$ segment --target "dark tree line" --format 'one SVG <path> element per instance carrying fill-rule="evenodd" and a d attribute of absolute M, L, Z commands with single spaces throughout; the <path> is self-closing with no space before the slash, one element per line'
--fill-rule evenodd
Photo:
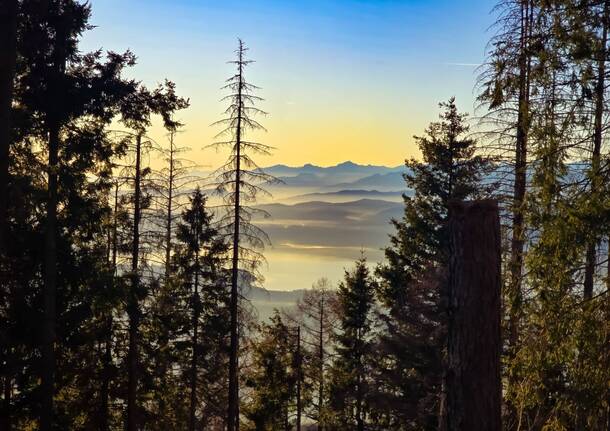
<path fill-rule="evenodd" d="M 1 429 L 221 429 L 227 420 L 230 344 L 230 274 L 228 260 L 227 226 L 220 222 L 220 209 L 211 207 L 198 185 L 203 179 L 189 176 L 175 140 L 181 124 L 176 119 L 188 103 L 169 80 L 152 90 L 137 80 L 125 78 L 125 70 L 137 64 L 133 53 L 83 52 L 79 49 L 80 36 L 90 28 L 91 4 L 68 0 L 26 0 L 1 3 L 2 35 L 2 115 L 1 231 L 0 356 L 2 396 Z M 167 151 L 146 133 L 154 122 L 162 123 L 170 137 Z M 152 168 L 151 159 L 164 159 L 168 166 L 159 172 Z"/>

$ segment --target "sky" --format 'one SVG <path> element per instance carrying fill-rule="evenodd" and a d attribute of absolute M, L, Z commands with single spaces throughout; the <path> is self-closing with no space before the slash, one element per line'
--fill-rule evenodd
<path fill-rule="evenodd" d="M 190 158 L 202 166 L 216 167 L 226 155 L 206 148 L 219 130 L 210 125 L 221 117 L 223 109 L 221 85 L 233 73 L 232 65 L 225 63 L 233 58 L 238 36 L 250 47 L 249 55 L 255 62 L 248 67 L 246 79 L 262 88 L 258 94 L 265 99 L 259 107 L 270 114 L 260 119 L 268 131 L 252 137 L 275 148 L 274 155 L 257 160 L 260 165 L 284 164 L 298 166 L 308 163 L 327 166 L 350 160 L 360 164 L 400 165 L 406 157 L 419 157 L 412 135 L 421 135 L 429 122 L 437 119 L 439 102 L 455 95 L 461 111 L 472 112 L 475 105 L 476 66 L 482 62 L 494 17 L 492 9 L 496 0 L 312 0 L 306 1 L 286 0 L 212 1 L 190 0 L 92 0 L 92 24 L 96 27 L 83 37 L 82 50 L 100 49 L 117 51 L 132 50 L 138 58 L 138 65 L 128 73 L 151 87 L 167 78 L 176 83 L 179 94 L 190 99 L 190 107 L 177 115 L 185 126 L 178 143 L 191 148 Z M 154 139 L 162 143 L 165 137 L 159 126 L 150 131 Z"/>

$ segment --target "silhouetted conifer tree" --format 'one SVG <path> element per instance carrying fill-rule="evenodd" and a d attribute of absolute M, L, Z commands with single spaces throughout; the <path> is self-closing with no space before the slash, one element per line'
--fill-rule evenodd
<path fill-rule="evenodd" d="M 274 181 L 274 178 L 264 173 L 251 157 L 252 153 L 268 155 L 272 147 L 248 140 L 246 136 L 247 131 L 265 130 L 255 117 L 265 113 L 254 105 L 262 99 L 252 93 L 259 88 L 247 82 L 244 75 L 245 69 L 252 61 L 245 58 L 247 49 L 240 39 L 236 60 L 228 62 L 236 66 L 236 73 L 228 79 L 224 88 L 231 92 L 223 99 L 230 104 L 225 111 L 226 117 L 215 123 L 224 129 L 217 135 L 226 139 L 212 144 L 217 147 L 229 147 L 230 155 L 226 163 L 217 170 L 216 186 L 219 193 L 224 196 L 226 213 L 219 221 L 221 230 L 231 236 L 232 271 L 231 280 L 231 333 L 229 377 L 228 430 L 234 431 L 238 428 L 239 416 L 239 385 L 238 366 L 239 346 L 238 321 L 240 270 L 256 275 L 257 269 L 263 258 L 261 251 L 268 239 L 265 232 L 251 223 L 253 214 L 260 211 L 250 206 L 260 193 L 266 193 L 262 185 Z"/>
<path fill-rule="evenodd" d="M 377 286 L 370 274 L 366 264 L 366 260 L 363 256 L 355 265 L 354 269 L 345 273 L 345 280 L 338 287 L 339 330 L 337 335 L 336 356 L 331 369 L 329 404 L 333 414 L 329 421 L 332 429 L 354 429 L 362 431 L 367 428 L 367 418 L 371 412 L 369 409 L 370 379 L 373 356 L 373 310 L 375 303 L 374 295 Z"/>

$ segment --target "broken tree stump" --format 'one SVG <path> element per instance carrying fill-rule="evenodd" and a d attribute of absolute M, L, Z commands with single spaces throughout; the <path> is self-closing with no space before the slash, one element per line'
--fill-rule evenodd
<path fill-rule="evenodd" d="M 498 205 L 494 199 L 468 202 L 451 202 L 450 207 L 450 255 L 448 297 L 448 316 L 447 401 L 446 421 L 448 431 L 501 431 L 501 408 L 502 398 L 500 358 L 501 347 L 501 243 Z"/>

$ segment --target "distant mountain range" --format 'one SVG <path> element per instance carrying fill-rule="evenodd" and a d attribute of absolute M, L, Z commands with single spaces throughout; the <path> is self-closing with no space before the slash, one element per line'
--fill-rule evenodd
<path fill-rule="evenodd" d="M 383 192 L 400 190 L 406 187 L 402 176 L 405 171 L 405 166 L 390 167 L 371 165 L 361 165 L 348 161 L 335 166 L 323 167 L 307 164 L 300 167 L 292 167 L 284 165 L 275 165 L 264 169 L 266 172 L 279 178 L 283 184 L 276 185 L 273 189 L 315 188 L 319 191 L 334 192 L 349 189 L 363 189 L 367 190 L 376 189 Z"/>
<path fill-rule="evenodd" d="M 378 165 L 362 165 L 354 163 L 350 161 L 348 161 L 329 167 L 322 167 L 311 164 L 306 164 L 300 167 L 293 167 L 281 164 L 275 165 L 265 168 L 265 171 L 272 175 L 279 176 L 295 176 L 301 173 L 307 173 L 322 176 L 342 175 L 358 173 L 360 175 L 371 175 L 376 173 L 399 172 L 404 171 L 404 166 L 389 167 Z"/>

